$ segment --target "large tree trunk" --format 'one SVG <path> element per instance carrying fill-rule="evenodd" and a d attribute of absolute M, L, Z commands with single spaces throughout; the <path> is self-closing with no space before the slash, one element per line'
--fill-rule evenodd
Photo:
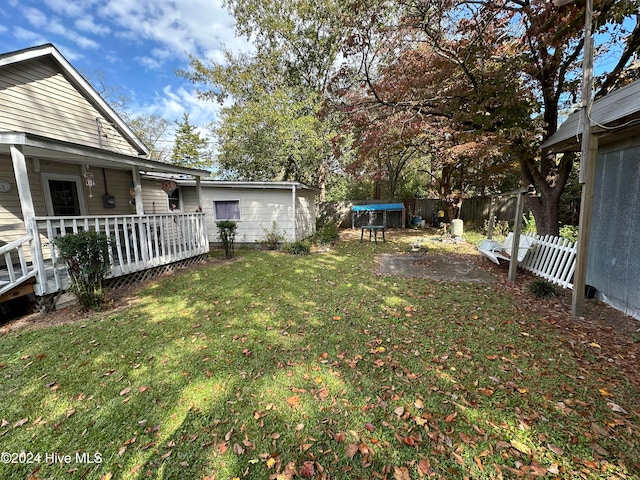
<path fill-rule="evenodd" d="M 565 154 L 558 162 L 552 155 L 541 159 L 539 169 L 534 158 L 520 157 L 521 172 L 526 183 L 535 185 L 539 197 L 529 197 L 528 203 L 536 221 L 536 230 L 539 235 L 559 235 L 559 215 L 560 199 L 569 177 L 573 163 L 573 155 Z"/>

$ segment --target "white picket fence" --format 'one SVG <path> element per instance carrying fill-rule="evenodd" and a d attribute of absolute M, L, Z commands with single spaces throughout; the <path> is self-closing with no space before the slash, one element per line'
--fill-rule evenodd
<path fill-rule="evenodd" d="M 564 239 L 549 235 L 543 236 L 535 235 L 528 235 L 533 238 L 534 245 L 520 265 L 524 269 L 528 270 L 552 283 L 556 284 L 562 287 L 571 289 L 573 286 L 573 275 L 575 268 L 577 244 Z"/>

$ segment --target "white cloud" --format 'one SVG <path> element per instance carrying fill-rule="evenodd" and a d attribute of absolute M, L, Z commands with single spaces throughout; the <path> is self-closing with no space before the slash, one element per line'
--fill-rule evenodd
<path fill-rule="evenodd" d="M 32 45 L 38 44 L 42 44 L 47 43 L 47 39 L 38 32 L 31 31 L 22 27 L 15 27 L 12 31 L 13 35 L 16 39 Z"/>
<path fill-rule="evenodd" d="M 48 19 L 45 13 L 38 9 L 34 8 L 25 8 L 23 14 L 25 18 L 26 18 L 30 25 L 36 28 L 41 28 L 48 24 Z"/>
<path fill-rule="evenodd" d="M 91 33 L 103 36 L 108 34 L 112 31 L 109 27 L 104 25 L 95 23 L 94 19 L 91 15 L 87 15 L 77 19 L 75 22 L 75 26 L 80 30 Z"/>

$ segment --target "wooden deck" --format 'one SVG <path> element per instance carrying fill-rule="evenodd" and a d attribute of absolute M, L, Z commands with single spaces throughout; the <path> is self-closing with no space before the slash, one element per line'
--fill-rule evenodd
<path fill-rule="evenodd" d="M 0 248 L 4 263 L 0 265 L 0 295 L 14 292 L 32 278 L 36 278 L 32 288 L 37 297 L 66 290 L 70 284 L 65 265 L 57 265 L 57 254 L 53 240 L 58 236 L 90 230 L 106 233 L 112 243 L 110 251 L 112 271 L 108 278 L 114 278 L 200 256 L 209 251 L 203 213 L 178 214 L 78 217 L 36 217 L 28 227 L 31 234 L 25 238 Z"/>

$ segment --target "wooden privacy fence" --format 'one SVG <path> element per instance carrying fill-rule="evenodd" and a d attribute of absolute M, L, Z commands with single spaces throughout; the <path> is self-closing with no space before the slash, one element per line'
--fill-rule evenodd
<path fill-rule="evenodd" d="M 575 268 L 577 245 L 569 240 L 549 235 L 543 236 L 535 235 L 528 235 L 533 238 L 534 247 L 525 258 L 520 266 L 526 269 L 550 282 L 565 288 L 573 289 L 573 276 Z"/>

